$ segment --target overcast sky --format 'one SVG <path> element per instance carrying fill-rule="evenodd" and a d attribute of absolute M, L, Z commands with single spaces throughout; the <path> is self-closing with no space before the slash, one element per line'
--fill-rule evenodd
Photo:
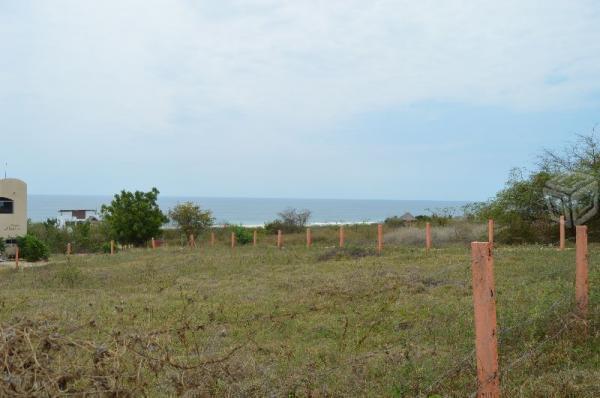
<path fill-rule="evenodd" d="M 487 198 L 501 188 L 512 166 L 532 166 L 542 147 L 558 147 L 573 139 L 574 133 L 588 133 L 600 119 L 600 3 L 596 1 L 478 1 L 198 0 L 0 0 L 0 161 L 9 163 L 8 174 L 28 181 L 30 193 L 81 194 L 111 194 L 121 189 L 147 189 L 155 185 L 166 195 L 273 197 L 479 200 Z"/>

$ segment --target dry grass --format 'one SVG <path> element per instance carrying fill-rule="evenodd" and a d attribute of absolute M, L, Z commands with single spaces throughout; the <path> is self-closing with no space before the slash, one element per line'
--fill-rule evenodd
<path fill-rule="evenodd" d="M 484 225 L 461 222 L 456 222 L 448 226 L 437 226 L 432 229 L 432 241 L 435 246 L 445 246 L 458 243 L 467 244 L 473 241 L 487 241 L 487 227 Z M 392 230 L 385 234 L 385 242 L 389 244 L 417 246 L 423 246 L 425 243 L 425 229 L 417 227 L 402 227 Z"/>
<path fill-rule="evenodd" d="M 312 250 L 289 244 L 281 251 L 265 244 L 260 247 L 179 249 L 133 250 L 110 256 L 55 257 L 47 267 L 0 272 L 0 365 L 2 369 L 1 396 L 26 396 L 87 395 L 100 396 L 422 396 L 467 396 L 475 390 L 469 254 L 465 247 L 453 246 L 425 253 L 422 249 L 387 246 L 384 255 L 353 255 L 355 248 L 339 251 L 317 247 Z M 591 249 L 591 314 L 587 325 L 571 314 L 574 272 L 574 252 L 533 246 L 497 249 L 496 264 L 502 379 L 505 396 L 600 396 L 599 330 L 597 248 Z"/>

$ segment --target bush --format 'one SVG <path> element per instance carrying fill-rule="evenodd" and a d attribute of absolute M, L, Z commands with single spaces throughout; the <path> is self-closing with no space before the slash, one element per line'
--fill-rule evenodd
<path fill-rule="evenodd" d="M 185 234 L 187 240 L 191 234 L 197 237 L 205 230 L 211 227 L 215 221 L 210 210 L 203 211 L 199 206 L 191 202 L 186 202 L 184 203 L 178 204 L 169 212 L 169 216 L 178 226 L 181 232 Z"/>
<path fill-rule="evenodd" d="M 33 262 L 43 260 L 47 260 L 49 256 L 49 249 L 47 245 L 43 242 L 34 236 L 28 234 L 22 237 L 17 238 L 17 242 L 19 249 L 19 256 L 27 261 Z"/>
<path fill-rule="evenodd" d="M 0 255 L 4 254 L 6 249 L 6 245 L 4 239 L 2 238 L 0 238 Z"/>
<path fill-rule="evenodd" d="M 153 237 L 159 237 L 162 227 L 169 219 L 163 214 L 158 205 L 157 201 L 159 192 L 157 188 L 153 188 L 148 192 L 135 191 L 135 193 L 124 191 L 116 195 L 110 205 L 103 205 L 101 211 L 104 220 L 110 228 L 110 236 L 117 241 L 124 244 L 133 244 L 137 246 L 142 246 Z"/>
<path fill-rule="evenodd" d="M 302 210 L 298 210 L 293 208 L 289 208 L 277 214 L 279 218 L 271 222 L 265 224 L 265 231 L 270 234 L 276 234 L 280 230 L 285 233 L 294 233 L 301 232 L 305 227 L 311 215 L 310 211 L 306 209 Z"/>
<path fill-rule="evenodd" d="M 236 243 L 243 245 L 247 244 L 253 241 L 253 232 L 248 229 L 243 227 L 244 226 L 234 226 L 232 227 L 232 231 L 234 234 L 236 239 Z"/>

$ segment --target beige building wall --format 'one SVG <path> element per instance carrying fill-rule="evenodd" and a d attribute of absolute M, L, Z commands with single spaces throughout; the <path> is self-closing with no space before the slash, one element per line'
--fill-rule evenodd
<path fill-rule="evenodd" d="M 27 232 L 27 187 L 24 181 L 16 179 L 0 179 L 0 201 L 4 202 L 0 204 L 0 237 L 5 239 L 25 235 Z M 10 204 L 6 203 L 12 201 L 12 209 L 10 209 Z"/>

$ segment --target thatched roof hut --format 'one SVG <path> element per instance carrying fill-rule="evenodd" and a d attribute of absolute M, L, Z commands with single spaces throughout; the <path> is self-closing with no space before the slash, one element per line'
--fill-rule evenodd
<path fill-rule="evenodd" d="M 410 225 L 417 220 L 411 213 L 407 212 L 405 214 L 400 217 L 400 218 L 406 225 Z"/>

